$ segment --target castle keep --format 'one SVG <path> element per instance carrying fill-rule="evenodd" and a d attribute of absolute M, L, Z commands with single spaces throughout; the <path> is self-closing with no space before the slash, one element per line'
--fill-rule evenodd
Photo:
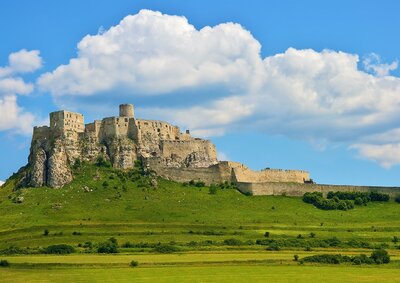
<path fill-rule="evenodd" d="M 119 117 L 109 117 L 86 124 L 82 114 L 66 111 L 59 111 L 50 113 L 50 126 L 34 127 L 29 159 L 29 172 L 25 180 L 27 185 L 37 187 L 46 185 L 52 187 L 60 187 L 72 181 L 73 177 L 71 167 L 77 160 L 95 163 L 100 156 L 110 161 L 114 168 L 127 169 L 132 168 L 136 160 L 141 159 L 145 165 L 162 177 L 181 182 L 196 181 L 202 181 L 208 184 L 226 182 L 233 182 L 239 184 L 275 183 L 279 182 L 292 183 L 304 183 L 310 181 L 309 173 L 305 171 L 293 170 L 281 170 L 267 169 L 260 171 L 254 171 L 239 163 L 227 161 L 218 161 L 215 145 L 208 140 L 192 137 L 188 130 L 182 133 L 178 127 L 162 121 L 135 119 L 134 108 L 132 104 L 124 104 L 119 106 Z"/>

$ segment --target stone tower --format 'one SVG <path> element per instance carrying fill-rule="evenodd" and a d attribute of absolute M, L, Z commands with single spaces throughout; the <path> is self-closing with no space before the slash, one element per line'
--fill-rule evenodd
<path fill-rule="evenodd" d="M 119 116 L 122 117 L 134 118 L 134 108 L 133 104 L 122 104 L 120 105 L 119 106 Z"/>

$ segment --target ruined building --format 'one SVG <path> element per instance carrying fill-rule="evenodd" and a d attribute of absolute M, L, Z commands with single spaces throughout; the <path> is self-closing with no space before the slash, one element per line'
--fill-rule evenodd
<path fill-rule="evenodd" d="M 114 168 L 127 169 L 133 167 L 136 160 L 141 159 L 145 165 L 155 171 L 159 176 L 181 182 L 187 182 L 193 180 L 203 181 L 207 184 L 226 182 L 224 181 L 247 184 L 271 182 L 304 183 L 310 180 L 308 171 L 266 169 L 261 171 L 253 171 L 240 163 L 225 161 L 218 161 L 215 146 L 208 140 L 192 137 L 189 131 L 182 133 L 178 127 L 162 121 L 136 119 L 134 115 L 134 107 L 130 104 L 122 104 L 119 109 L 119 116 L 106 118 L 84 125 L 84 118 L 82 114 L 66 111 L 59 111 L 50 113 L 50 126 L 34 127 L 29 159 L 29 172 L 25 179 L 27 185 L 37 187 L 46 185 L 52 187 L 60 187 L 72 181 L 73 177 L 71 167 L 77 160 L 95 163 L 100 155 L 109 160 Z"/>

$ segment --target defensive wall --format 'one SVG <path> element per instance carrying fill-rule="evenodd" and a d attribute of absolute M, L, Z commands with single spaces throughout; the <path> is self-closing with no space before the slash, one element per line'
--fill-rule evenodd
<path fill-rule="evenodd" d="M 261 183 L 243 182 L 238 182 L 237 184 L 238 188 L 242 193 L 254 195 L 276 195 L 299 196 L 303 196 L 304 193 L 309 192 L 321 192 L 325 197 L 329 191 L 356 192 L 367 192 L 376 191 L 387 194 L 391 196 L 397 196 L 400 192 L 400 187 L 390 187 L 368 186 L 335 185 L 315 184 L 287 183 L 265 182 Z"/>
<path fill-rule="evenodd" d="M 219 164 L 209 166 L 209 167 L 200 168 L 184 167 L 167 167 L 163 164 L 163 160 L 159 158 L 146 158 L 144 165 L 150 168 L 155 171 L 157 175 L 167 179 L 172 180 L 179 182 L 201 181 L 208 185 L 215 183 L 221 183 L 226 181 L 222 179 L 221 169 Z"/>
<path fill-rule="evenodd" d="M 310 177 L 308 171 L 296 170 L 292 170 L 270 169 L 266 169 L 259 171 L 254 171 L 250 169 L 243 165 L 241 166 L 237 166 L 233 169 L 234 177 L 235 182 L 250 182 L 254 183 L 267 182 L 286 182 L 303 183 L 307 181 L 310 181 Z"/>

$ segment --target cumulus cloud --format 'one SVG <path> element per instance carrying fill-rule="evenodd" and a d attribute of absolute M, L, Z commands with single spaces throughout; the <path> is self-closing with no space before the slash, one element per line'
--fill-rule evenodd
<path fill-rule="evenodd" d="M 26 73 L 34 72 L 42 66 L 42 60 L 37 50 L 29 51 L 24 49 L 9 55 L 9 61 L 8 65 L 4 67 L 0 67 L 0 131 L 9 130 L 19 133 L 30 133 L 32 129 L 32 125 L 35 118 L 33 114 L 26 112 L 23 108 L 18 105 L 17 98 L 18 95 L 29 95 L 33 90 L 35 86 L 31 83 L 27 83 L 20 77 L 18 75 Z"/>
<path fill-rule="evenodd" d="M 145 115 L 169 120 L 204 136 L 220 135 L 230 131 L 248 129 L 308 140 L 314 143 L 331 143 L 344 144 L 356 149 L 362 156 L 374 160 L 387 167 L 400 162 L 400 156 L 396 150 L 400 140 L 386 140 L 380 137 L 395 129 L 400 119 L 400 78 L 388 75 L 397 67 L 397 61 L 385 65 L 377 55 L 371 55 L 364 60 L 364 70 L 358 69 L 359 55 L 330 50 L 317 51 L 310 49 L 298 50 L 292 47 L 282 53 L 264 58 L 260 55 L 261 44 L 239 24 L 227 23 L 198 30 L 183 17 L 166 15 L 142 9 L 138 14 L 127 16 L 117 25 L 96 35 L 87 35 L 79 42 L 77 57 L 71 59 L 69 63 L 41 76 L 37 82 L 42 90 L 50 92 L 60 102 L 73 98 L 100 96 L 108 95 L 111 101 L 130 93 L 129 100 L 141 99 L 145 101 L 154 97 L 175 97 L 173 101 L 190 100 L 187 96 L 200 91 L 202 99 L 194 105 L 180 106 L 154 103 L 138 110 Z M 206 88 L 209 93 L 201 93 Z"/>
<path fill-rule="evenodd" d="M 0 188 L 4 183 L 4 182 L 0 180 Z"/>
<path fill-rule="evenodd" d="M 70 60 L 69 64 L 60 66 L 52 72 L 42 75 L 38 81 L 40 87 L 46 91 L 50 91 L 55 95 L 92 95 L 118 87 L 124 87 L 137 94 L 154 94 L 167 93 L 184 88 L 212 85 L 223 85 L 227 88 L 239 90 L 252 84 L 256 84 L 258 78 L 257 73 L 262 70 L 262 64 L 259 57 L 260 45 L 247 30 L 243 29 L 239 24 L 228 23 L 196 30 L 184 17 L 165 15 L 158 12 L 143 10 L 136 15 L 127 16 L 117 25 L 97 35 L 87 35 L 78 43 L 78 57 Z"/>
<path fill-rule="evenodd" d="M 378 76 L 385 76 L 389 75 L 390 71 L 395 71 L 398 67 L 398 61 L 396 60 L 389 64 L 381 62 L 381 58 L 378 54 L 372 53 L 364 59 L 363 62 L 365 70 L 373 73 Z"/>

